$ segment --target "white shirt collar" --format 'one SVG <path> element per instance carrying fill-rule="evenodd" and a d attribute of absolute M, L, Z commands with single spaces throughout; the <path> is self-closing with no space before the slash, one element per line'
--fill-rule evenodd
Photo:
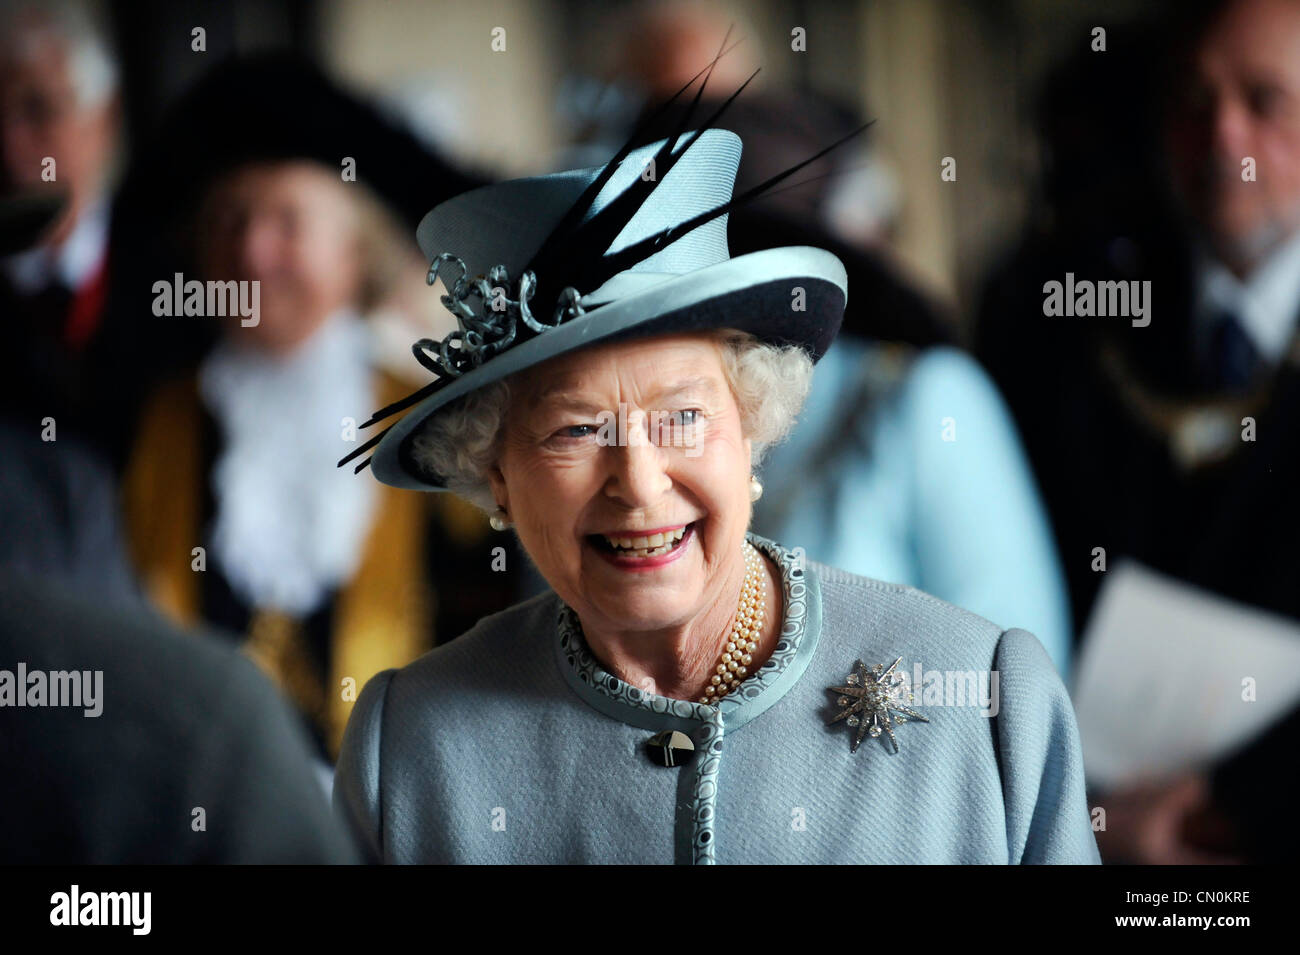
<path fill-rule="evenodd" d="M 1300 231 L 1277 249 L 1244 280 L 1239 279 L 1203 249 L 1197 251 L 1197 314 L 1203 342 L 1208 335 L 1210 323 L 1217 314 L 1227 311 L 1238 317 L 1250 339 L 1266 360 L 1275 363 L 1284 358 L 1300 312 Z"/>
<path fill-rule="evenodd" d="M 56 282 L 75 292 L 91 278 L 103 261 L 107 253 L 109 226 L 109 210 L 107 201 L 100 199 L 89 206 L 77 220 L 67 238 L 55 249 L 38 247 L 4 258 L 3 266 L 13 286 L 22 294 L 33 296 Z"/>

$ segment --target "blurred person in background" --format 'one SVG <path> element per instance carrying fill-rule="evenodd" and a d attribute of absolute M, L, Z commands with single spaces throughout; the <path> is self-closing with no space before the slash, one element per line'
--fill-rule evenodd
<path fill-rule="evenodd" d="M 18 710 L 10 699 L 0 714 L 0 863 L 29 865 L 144 864 L 322 864 L 359 862 L 357 850 L 333 813 L 317 778 L 311 741 L 289 707 L 255 666 L 218 639 L 193 639 L 171 627 L 148 607 L 107 603 L 63 574 L 62 565 L 50 564 L 41 578 L 17 578 L 0 568 L 0 654 L 11 673 L 22 663 L 29 680 L 37 673 L 69 673 L 82 678 L 83 706 L 26 705 Z M 14 691 L 30 694 L 31 683 Z"/>
<path fill-rule="evenodd" d="M 106 602 L 137 603 L 140 596 L 127 560 L 118 510 L 116 481 L 102 458 L 76 434 L 48 432 L 39 423 L 6 409 L 0 416 L 0 576 L 37 581 L 55 573 L 80 592 Z M 25 195 L 0 197 L 0 237 L 6 249 L 18 253 L 33 246 L 65 212 L 66 196 Z"/>
<path fill-rule="evenodd" d="M 3 242 L 0 246 L 0 318 L 4 323 L 6 345 L 0 373 L 0 572 L 36 580 L 56 570 L 84 593 L 112 602 L 135 601 L 139 596 L 127 562 L 117 514 L 113 448 L 129 415 L 126 399 L 133 367 L 108 360 L 121 336 L 107 319 L 110 193 L 119 141 L 118 68 L 103 31 L 80 4 L 0 2 L 0 201 L 3 205 Z"/>
<path fill-rule="evenodd" d="M 951 345 L 951 323 L 878 252 L 863 246 L 864 236 L 846 237 L 832 223 L 880 219 L 868 209 L 842 209 L 845 181 L 863 170 L 869 153 L 836 151 L 801 170 L 763 199 L 731 213 L 727 238 L 735 255 L 793 243 L 830 249 L 846 266 L 853 290 L 844 319 L 844 331 L 817 368 L 809 397 L 792 436 L 769 451 L 762 468 L 765 493 L 755 506 L 754 527 L 761 534 L 800 545 L 811 557 L 865 576 L 912 585 L 992 620 L 1036 633 L 1063 677 L 1069 673 L 1072 643 L 1068 599 L 1047 516 L 1012 418 L 994 384 L 975 360 Z M 719 60 L 711 78 L 728 77 L 714 89 L 734 89 L 754 71 L 757 43 L 734 26 L 728 14 L 709 7 L 671 4 L 646 6 L 628 32 L 626 62 L 639 71 L 630 78 L 657 104 L 675 93 L 718 51 L 730 29 L 733 49 Z M 855 110 L 814 94 L 748 90 L 728 108 L 723 124 L 746 142 L 736 189 L 740 194 L 847 136 L 862 123 Z M 674 111 L 653 126 L 644 139 L 669 135 L 679 120 Z"/>
<path fill-rule="evenodd" d="M 315 777 L 308 739 L 274 689 L 245 658 L 212 640 L 191 641 L 168 626 L 136 597 L 125 566 L 111 479 L 72 437 L 49 443 L 5 423 L 0 428 L 0 660 L 4 660 L 0 689 L 0 860 L 4 864 L 269 863 L 345 863 L 359 861 L 356 850 L 329 809 Z M 8 249 L 26 249 L 62 211 L 62 203 L 32 203 L 0 199 L 0 239 Z M 52 706 L 53 676 L 38 697 L 32 676 L 71 675 L 72 705 Z"/>
<path fill-rule="evenodd" d="M 1094 547 L 1104 547 L 1109 562 L 1131 556 L 1170 577 L 1248 606 L 1300 618 L 1300 564 L 1287 546 L 1270 546 L 1267 535 L 1292 536 L 1300 525 L 1295 479 L 1300 475 L 1300 374 L 1296 323 L 1300 313 L 1300 4 L 1289 0 L 1220 0 L 1180 10 L 1172 45 L 1168 28 L 1123 44 L 1115 31 L 1105 56 L 1086 53 L 1069 61 L 1047 88 L 1042 118 L 1047 156 L 1046 200 L 1027 239 L 988 284 L 977 330 L 977 348 L 1008 395 L 1045 488 L 1082 630 L 1106 576 L 1096 571 Z M 1107 860 L 1170 863 L 1285 856 L 1296 843 L 1296 826 L 1287 822 L 1294 760 L 1267 760 L 1267 771 L 1205 767 L 1106 796 L 1108 828 L 1098 834 Z M 1126 318 L 1047 318 L 1044 283 L 1064 280 L 1067 272 L 1094 281 L 1150 281 L 1149 324 L 1137 328 Z"/>
<path fill-rule="evenodd" d="M 65 435 L 77 434 L 112 464 L 118 465 L 137 391 L 132 386 L 140 365 L 128 343 L 130 325 L 110 310 L 110 261 L 111 191 L 121 138 L 117 64 L 105 33 L 81 3 L 4 2 L 0 7 L 0 190 L 5 196 L 51 194 L 63 198 L 63 212 L 29 249 L 0 251 L 0 305 L 9 338 L 0 393 L 4 412 L 26 429 L 39 430 L 47 418 Z"/>
<path fill-rule="evenodd" d="M 132 176 L 132 190 L 143 189 L 156 204 L 181 207 L 178 233 L 193 254 L 185 280 L 236 282 L 259 303 L 257 316 L 158 317 L 153 321 L 193 323 L 220 329 L 220 338 L 193 370 L 160 387 L 146 406 L 125 479 L 127 527 L 134 562 L 148 594 L 175 619 L 188 624 L 204 621 L 246 636 L 243 648 L 270 672 L 310 722 L 324 756 L 334 756 L 357 689 L 378 670 L 410 662 L 463 621 L 502 608 L 514 599 L 519 570 L 511 550 L 495 575 L 488 535 L 466 504 L 397 493 L 338 471 L 333 464 L 355 445 L 355 409 L 389 403 L 406 389 L 374 361 L 367 319 L 417 252 L 396 230 L 389 190 L 407 189 L 406 202 L 466 187 L 470 183 L 306 64 L 273 55 L 217 68 L 179 103 L 159 137 L 160 148 Z M 164 273 L 168 299 L 173 275 Z"/>
<path fill-rule="evenodd" d="M 199 339 L 149 322 L 149 284 L 158 273 L 159 236 L 124 212 L 118 174 L 124 151 L 118 59 L 94 7 L 76 0 L 0 0 L 0 195 L 31 200 L 56 198 L 64 209 L 29 248 L 0 248 L 0 308 L 8 337 L 0 378 L 0 411 L 22 433 L 38 433 L 44 441 L 73 438 L 116 480 L 124 465 L 142 400 L 156 383 L 199 353 Z"/>

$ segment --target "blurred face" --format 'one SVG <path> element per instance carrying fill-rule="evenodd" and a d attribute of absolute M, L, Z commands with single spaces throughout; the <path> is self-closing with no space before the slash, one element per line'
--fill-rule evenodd
<path fill-rule="evenodd" d="M 54 232 L 60 239 L 69 225 L 102 188 L 113 152 L 117 121 L 116 103 L 111 96 L 96 105 L 80 104 L 66 44 L 55 36 L 41 30 L 21 30 L 14 36 L 6 38 L 5 51 L 0 57 L 0 158 L 4 192 L 46 188 L 69 193 L 70 199 L 63 226 Z M 54 159 L 54 181 L 43 180 L 46 157 Z"/>
<path fill-rule="evenodd" d="M 717 61 L 710 76 L 709 87 L 715 91 L 731 91 L 746 81 L 758 64 L 752 46 L 736 42 L 751 31 L 736 23 L 735 11 L 724 11 L 689 2 L 648 5 L 630 33 L 624 61 L 628 68 L 646 87 L 652 100 L 671 97 L 714 59 L 727 41 L 728 53 Z"/>
<path fill-rule="evenodd" d="M 208 192 L 200 218 L 200 265 L 205 280 L 260 281 L 260 322 L 252 327 L 232 326 L 231 334 L 273 351 L 286 353 L 308 338 L 331 314 L 341 308 L 356 305 L 361 286 L 357 210 L 339 175 L 311 162 L 249 163 L 218 181 Z"/>
<path fill-rule="evenodd" d="M 750 518 L 751 442 L 743 435 L 739 410 L 724 373 L 720 349 L 710 336 L 687 335 L 600 346 L 558 358 L 513 379 L 502 454 L 492 480 L 498 502 L 508 511 L 522 544 L 548 582 L 587 626 L 628 632 L 684 626 L 723 601 L 742 566 L 742 543 Z M 622 446 L 601 439 L 599 429 L 622 404 L 626 405 L 627 439 Z M 680 418 L 663 416 L 661 420 L 687 422 L 694 430 L 684 442 L 650 427 L 656 412 L 684 412 Z"/>
<path fill-rule="evenodd" d="M 1232 5 L 1211 25 L 1193 53 L 1189 74 L 1170 120 L 1169 139 L 1175 186 L 1225 262 L 1238 271 L 1246 270 L 1300 228 L 1300 3 L 1295 0 L 1243 0 Z M 1255 159 L 1257 182 L 1242 181 L 1243 158 Z"/>

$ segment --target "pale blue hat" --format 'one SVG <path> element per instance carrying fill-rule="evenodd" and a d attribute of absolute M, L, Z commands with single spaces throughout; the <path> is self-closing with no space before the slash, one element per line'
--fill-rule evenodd
<path fill-rule="evenodd" d="M 413 405 L 413 410 L 339 463 L 345 463 L 374 447 L 370 464 L 378 481 L 404 489 L 445 490 L 443 478 L 424 469 L 411 453 L 411 440 L 425 421 L 443 407 L 482 386 L 583 346 L 625 338 L 727 327 L 749 332 L 764 341 L 802 346 L 815 361 L 822 356 L 840 326 L 848 293 L 844 266 L 829 251 L 803 246 L 771 249 L 731 258 L 726 244 L 727 210 L 763 191 L 764 186 L 736 199 L 732 195 L 742 147 L 738 136 L 722 129 L 703 129 L 634 150 L 628 147 L 604 166 L 509 181 L 478 188 L 439 204 L 419 225 L 416 239 L 430 262 L 429 282 L 441 277 L 450 292 L 442 298 L 461 326 L 441 342 L 423 338 L 412 347 L 417 359 L 438 377 L 426 387 L 373 415 L 363 428 Z"/>

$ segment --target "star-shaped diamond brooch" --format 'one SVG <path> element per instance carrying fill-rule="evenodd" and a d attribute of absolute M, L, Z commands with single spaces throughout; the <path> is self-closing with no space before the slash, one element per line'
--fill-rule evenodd
<path fill-rule="evenodd" d="M 909 719 L 929 723 L 928 719 L 902 703 L 913 701 L 913 695 L 904 689 L 905 677 L 894 671 L 903 658 L 899 657 L 886 669 L 882 663 L 869 668 L 859 658 L 845 681 L 846 685 L 829 687 L 827 691 L 839 694 L 836 702 L 842 709 L 827 725 L 846 719 L 848 725 L 856 730 L 851 743 L 851 752 L 855 752 L 866 735 L 877 737 L 886 734 L 895 754 L 900 750 L 893 731 L 894 724 L 906 723 Z M 899 714 L 891 717 L 891 712 Z"/>

